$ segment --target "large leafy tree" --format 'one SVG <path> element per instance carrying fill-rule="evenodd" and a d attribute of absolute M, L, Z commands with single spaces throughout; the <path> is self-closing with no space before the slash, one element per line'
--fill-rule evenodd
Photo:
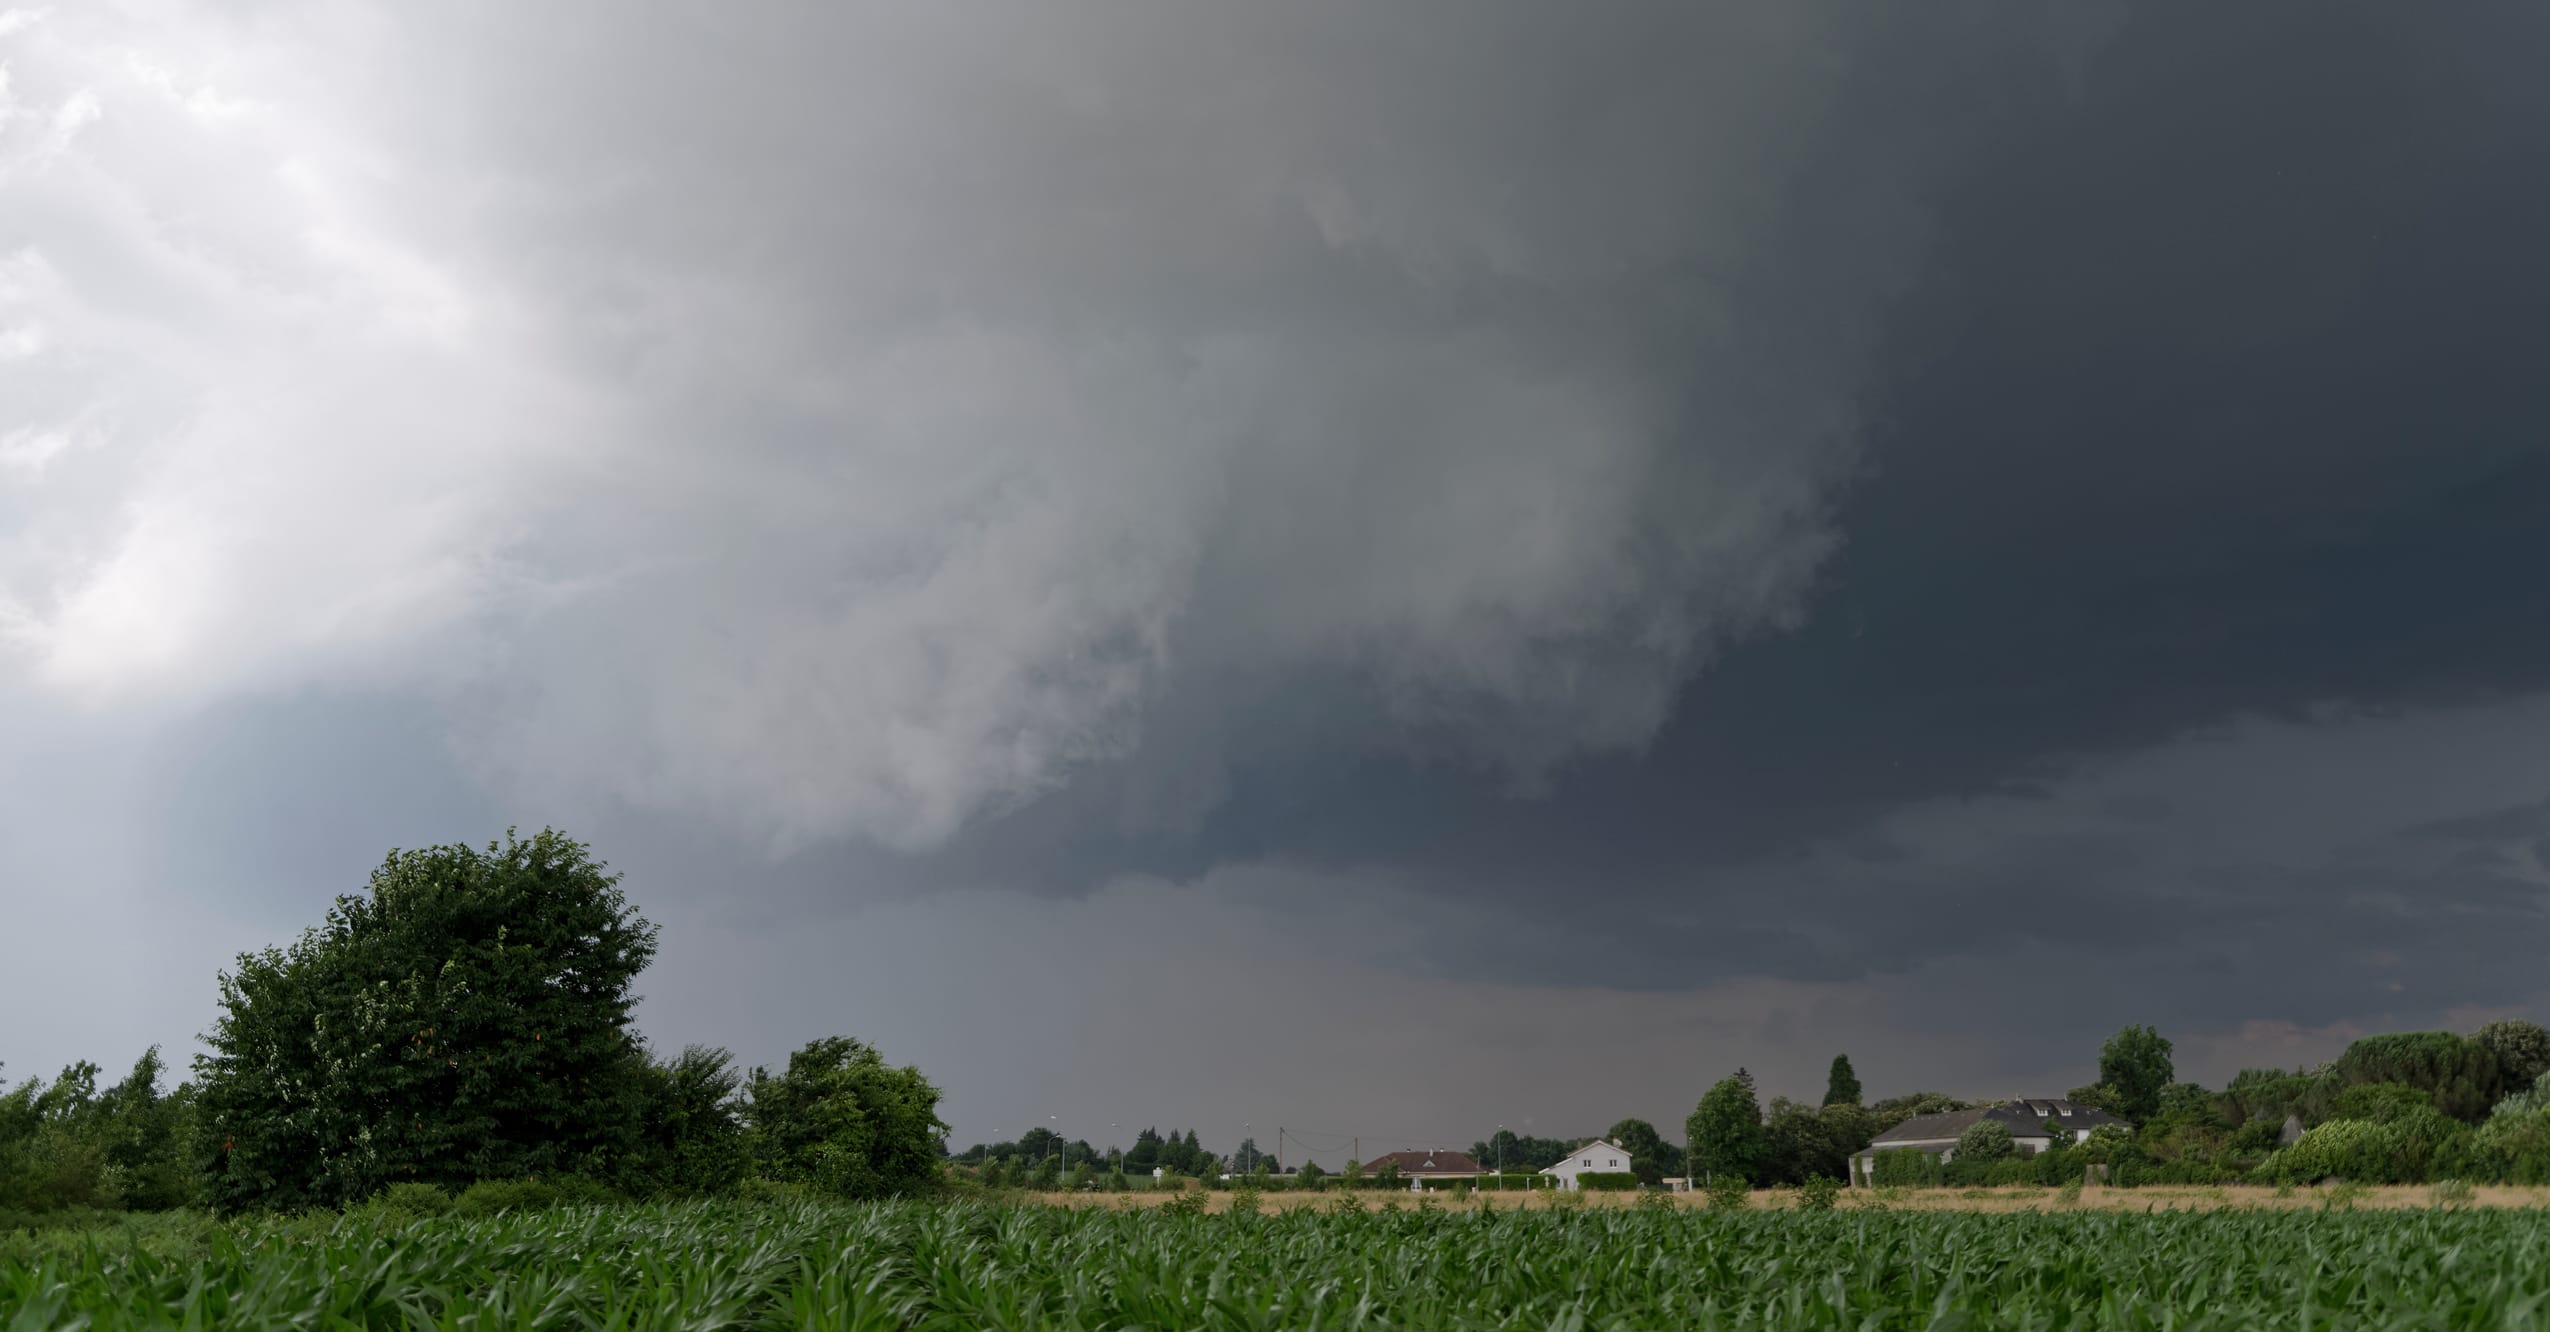
<path fill-rule="evenodd" d="M 1848 1103 L 1816 1107 L 1776 1097 L 1768 1108 L 1763 1127 L 1763 1150 L 1755 1172 L 1756 1182 L 1768 1185 L 1800 1185 L 1813 1178 L 1847 1179 L 1849 1157 L 1865 1146 L 1872 1135 L 1870 1111 Z"/>
<path fill-rule="evenodd" d="M 948 1129 L 935 1114 L 941 1093 L 914 1066 L 892 1067 L 875 1048 L 854 1038 L 820 1038 L 792 1054 L 782 1074 L 756 1068 L 749 1082 L 746 1112 L 764 1174 L 774 1179 L 805 1184 L 835 1196 L 860 1200 L 921 1191 L 938 1180 L 942 1138 Z"/>
<path fill-rule="evenodd" d="M 2099 1062 L 2099 1083 L 2072 1091 L 2072 1100 L 2101 1108 L 2139 1125 L 2160 1112 L 2164 1092 L 2175 1080 L 2172 1043 L 2148 1025 L 2135 1025 L 2122 1028 L 2103 1045 Z"/>
<path fill-rule="evenodd" d="M 1658 1185 L 1666 1176 L 1679 1176 L 1685 1163 L 1683 1150 L 1665 1141 L 1657 1129 L 1648 1121 L 1632 1118 L 1615 1123 L 1604 1136 L 1628 1153 L 1633 1172 L 1640 1182 L 1651 1187 Z"/>
<path fill-rule="evenodd" d="M 546 829 L 532 838 L 392 853 L 373 874 L 366 894 L 340 897 L 324 922 L 288 948 L 243 955 L 221 979 L 220 1012 L 198 1062 L 199 1124 L 209 1151 L 212 1201 L 226 1209 L 346 1204 L 401 1179 L 460 1185 L 480 1179 L 612 1171 L 637 1141 L 645 1095 L 629 1023 L 633 980 L 653 956 L 656 934 L 584 845 Z"/>
<path fill-rule="evenodd" d="M 1846 1054 L 1837 1054 L 1832 1061 L 1828 1075 L 1828 1085 L 1822 1105 L 1859 1105 L 1863 1094 L 1861 1085 Z"/>
<path fill-rule="evenodd" d="M 1751 1181 L 1765 1148 L 1761 1109 L 1750 1073 L 1740 1068 L 1736 1074 L 1719 1081 L 1703 1096 L 1686 1123 L 1690 1172 L 1694 1178 L 1731 1176 Z"/>

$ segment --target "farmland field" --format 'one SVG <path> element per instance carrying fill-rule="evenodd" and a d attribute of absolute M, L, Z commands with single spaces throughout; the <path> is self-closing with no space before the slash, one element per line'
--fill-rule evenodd
<path fill-rule="evenodd" d="M 1158 1211 L 902 1203 L 859 1206 L 682 1205 L 544 1212 L 477 1219 L 310 1218 L 229 1226 L 179 1217 L 135 1228 L 0 1237 L 0 1327 L 387 1327 L 1076 1329 L 1081 1328 L 2526 1328 L 2550 1325 L 2550 1214 L 2528 1209 L 2087 1213 L 1741 1212 L 1620 1208 L 1177 1215 Z"/>

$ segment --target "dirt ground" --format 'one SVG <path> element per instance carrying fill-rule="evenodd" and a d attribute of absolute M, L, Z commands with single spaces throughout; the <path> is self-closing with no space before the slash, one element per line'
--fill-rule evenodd
<path fill-rule="evenodd" d="M 1867 1189 L 1843 1191 L 1838 1206 L 1899 1211 L 2081 1211 L 2212 1210 L 2224 1208 L 2314 1208 L 2338 1204 L 2362 1208 L 2424 1208 L 2443 1204 L 2509 1208 L 2550 1206 L 2550 1188 L 2482 1187 L 2459 1199 L 2430 1186 L 2372 1187 L 2346 1193 L 2336 1186 L 2284 1190 L 2263 1186 L 2084 1188 L 2069 1202 L 2059 1190 L 2025 1187 L 1982 1189 Z M 1473 1194 L 1465 1198 L 1447 1193 L 1412 1194 L 1402 1191 L 1363 1191 L 1355 1194 L 1270 1192 L 1259 1195 L 1260 1209 L 1331 1208 L 1349 1196 L 1369 1211 L 1394 1203 L 1404 1211 L 1424 1202 L 1442 1210 L 1468 1210 L 1479 1206 L 1545 1208 L 1554 1206 L 1625 1207 L 1661 1195 L 1681 1207 L 1704 1208 L 1709 1204 L 1705 1194 L 1586 1193 L 1580 1204 L 1544 1190 Z M 1029 1196 L 1052 1204 L 1076 1207 L 1160 1206 L 1174 1194 L 1131 1192 Z M 1794 1207 L 1794 1190 L 1757 1190 L 1749 1206 L 1763 1211 Z M 1207 1194 L 1207 1212 L 1227 1212 L 1235 1195 L 1227 1191 Z"/>

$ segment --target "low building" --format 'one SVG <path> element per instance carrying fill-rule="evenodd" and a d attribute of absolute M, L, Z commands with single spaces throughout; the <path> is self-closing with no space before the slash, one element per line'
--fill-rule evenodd
<path fill-rule="evenodd" d="M 1408 1150 L 1388 1153 L 1364 1164 L 1363 1173 L 1367 1179 L 1383 1173 L 1387 1167 L 1395 1166 L 1398 1177 L 1409 1180 L 1412 1189 L 1421 1189 L 1426 1179 L 1476 1178 L 1490 1173 L 1468 1154 L 1459 1152 Z"/>
<path fill-rule="evenodd" d="M 1574 1149 L 1569 1156 L 1541 1173 L 1555 1177 L 1555 1187 L 1562 1189 L 1577 1189 L 1579 1177 L 1586 1174 L 1627 1173 L 1632 1170 L 1630 1153 L 1624 1148 L 1600 1139 Z"/>
<path fill-rule="evenodd" d="M 2024 1098 L 1978 1108 L 1912 1117 L 1879 1135 L 1852 1159 L 1852 1184 L 1864 1187 L 1872 1182 L 1875 1154 L 1892 1150 L 1916 1150 L 1939 1157 L 1943 1163 L 1953 1159 L 1956 1144 L 1966 1130 L 1981 1122 L 1997 1122 L 2008 1128 L 2020 1156 L 2032 1156 L 2060 1142 L 2068 1144 L 2086 1140 L 2094 1129 L 2106 1125 L 2126 1126 L 2124 1121 L 2108 1113 L 2059 1098 Z"/>

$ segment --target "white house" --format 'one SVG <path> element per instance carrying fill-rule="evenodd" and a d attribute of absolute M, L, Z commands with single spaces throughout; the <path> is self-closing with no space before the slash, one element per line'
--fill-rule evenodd
<path fill-rule="evenodd" d="M 1632 1168 L 1630 1153 L 1624 1148 L 1604 1140 L 1597 1140 L 1577 1148 L 1566 1158 L 1541 1173 L 1555 1177 L 1555 1188 L 1577 1189 L 1580 1175 L 1629 1172 Z"/>
<path fill-rule="evenodd" d="M 2000 1123 L 2009 1129 L 2018 1155 L 2032 1156 L 2051 1147 L 2085 1141 L 2095 1128 L 2106 1125 L 2125 1126 L 2123 1121 L 2104 1112 L 2060 1098 L 2025 1098 L 1972 1109 L 1913 1117 L 1880 1135 L 1851 1159 L 1852 1183 L 1863 1187 L 1873 1182 L 1875 1154 L 1886 1150 L 1919 1150 L 1944 1162 L 1954 1159 L 1956 1143 L 1966 1129 L 1986 1120 Z"/>

